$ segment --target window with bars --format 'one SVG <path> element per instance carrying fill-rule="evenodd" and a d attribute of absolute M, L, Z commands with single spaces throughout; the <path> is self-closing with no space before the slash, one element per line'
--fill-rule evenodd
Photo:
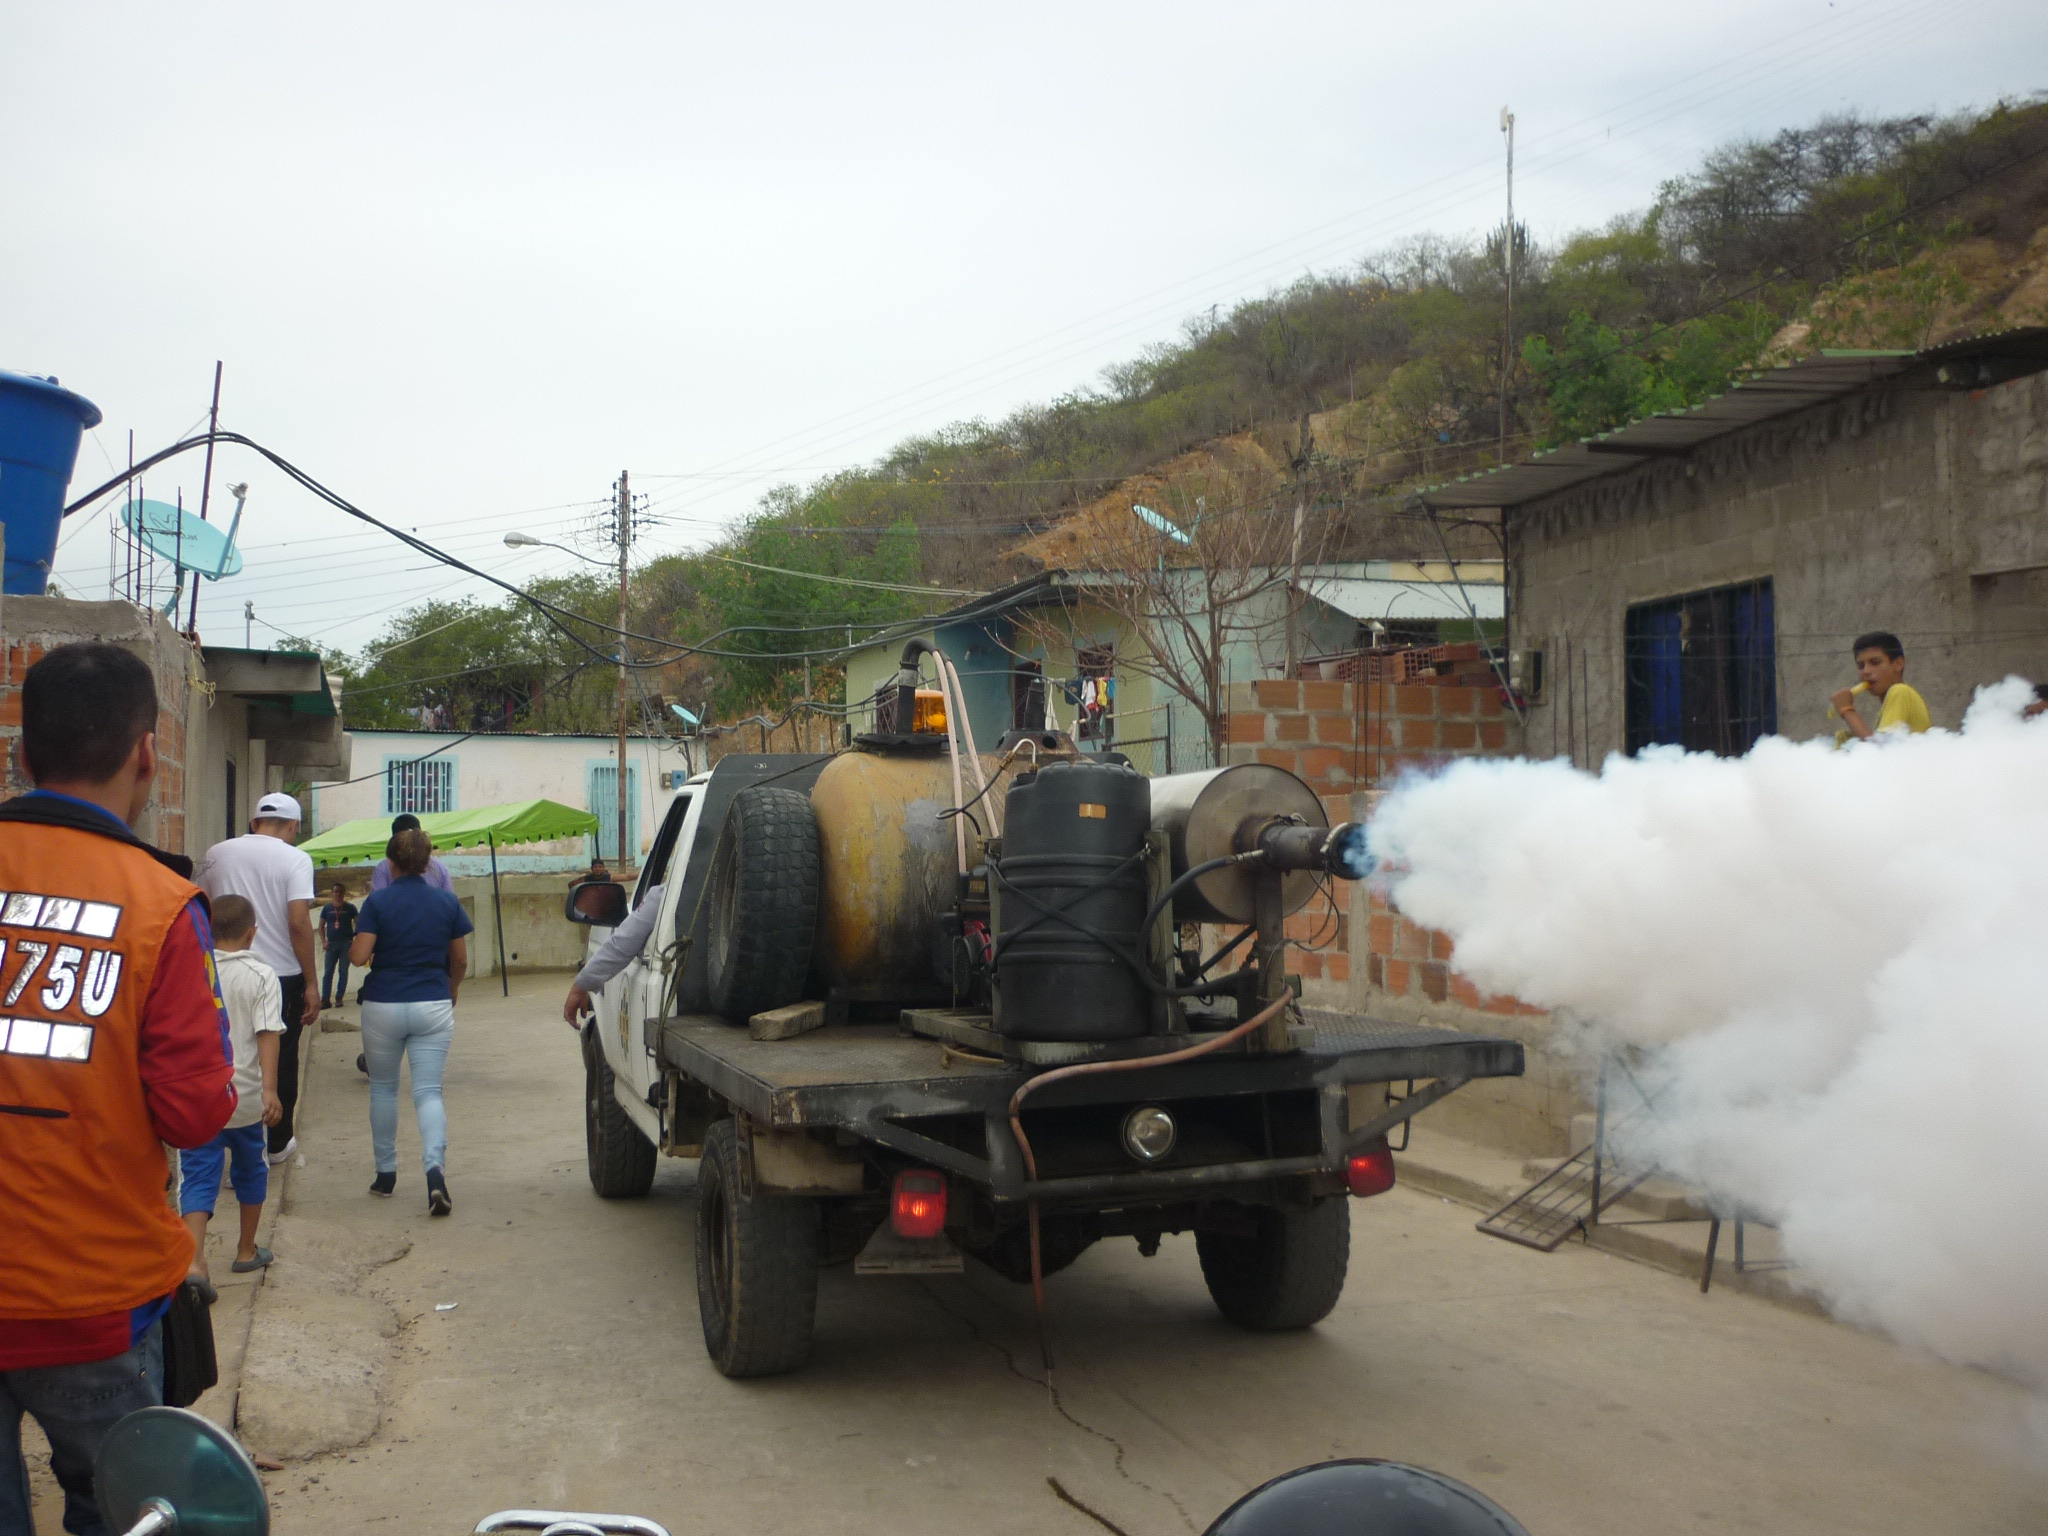
<path fill-rule="evenodd" d="M 1625 623 L 1625 717 L 1627 749 L 1632 753 L 1652 744 L 1675 744 L 1691 751 L 1740 756 L 1762 736 L 1776 732 L 1774 597 L 1770 577 L 1628 608 Z"/>
<path fill-rule="evenodd" d="M 455 810 L 456 764 L 451 757 L 442 756 L 422 759 L 386 759 L 384 771 L 384 815 L 395 815 L 403 813 L 428 814 Z"/>

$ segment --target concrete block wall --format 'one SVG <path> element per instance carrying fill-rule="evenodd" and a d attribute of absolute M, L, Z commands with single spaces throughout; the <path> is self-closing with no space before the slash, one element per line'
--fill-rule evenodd
<path fill-rule="evenodd" d="M 148 807 L 136 828 L 141 837 L 171 852 L 195 852 L 186 846 L 187 705 L 198 664 L 196 650 L 160 615 L 124 602 L 79 602 L 61 598 L 8 596 L 0 613 L 5 643 L 0 645 L 0 748 L 5 748 L 4 793 L 13 796 L 30 788 L 17 757 L 21 723 L 21 684 L 28 670 L 52 648 L 81 641 L 101 641 L 129 648 L 152 666 L 158 691 L 157 747 L 160 766 Z"/>

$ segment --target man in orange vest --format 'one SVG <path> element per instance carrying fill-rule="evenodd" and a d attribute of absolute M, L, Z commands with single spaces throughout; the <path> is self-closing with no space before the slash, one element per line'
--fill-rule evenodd
<path fill-rule="evenodd" d="M 21 692 L 23 765 L 37 789 L 0 805 L 0 1236 L 0 1536 L 32 1530 L 19 1420 L 33 1414 L 52 1446 L 51 1467 L 66 1496 L 64 1527 L 75 1536 L 100 1536 L 106 1529 L 93 1499 L 92 1466 L 105 1432 L 124 1414 L 161 1400 L 160 1320 L 193 1261 L 194 1241 L 166 1200 L 168 1168 L 163 1146 L 201 1147 L 226 1125 L 236 1105 L 226 1021 L 212 972 L 207 909 L 185 859 L 144 845 L 129 827 L 146 806 L 156 769 L 154 677 L 139 657 L 112 645 L 75 644 L 53 650 L 26 673 Z"/>

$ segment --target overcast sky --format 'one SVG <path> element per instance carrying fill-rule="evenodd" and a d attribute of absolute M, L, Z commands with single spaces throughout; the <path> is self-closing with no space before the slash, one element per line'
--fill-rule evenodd
<path fill-rule="evenodd" d="M 1546 239 L 1642 205 L 1711 146 L 1852 107 L 1876 114 L 1951 110 L 2048 86 L 2048 7 L 2035 0 L 1729 0 L 1702 7 L 1586 0 L 1439 3 L 710 5 L 663 3 L 56 4 L 0 0 L 0 367 L 58 375 L 106 413 L 82 449 L 73 492 L 102 480 L 127 452 L 159 448 L 203 418 L 214 359 L 225 360 L 224 423 L 269 445 L 355 501 L 515 581 L 574 566 L 568 555 L 504 548 L 506 530 L 570 539 L 622 467 L 665 519 L 646 549 L 701 544 L 772 485 L 874 458 L 903 436 L 1078 388 L 1186 318 L 1422 231 L 1473 232 L 1501 218 L 1501 105 L 1518 114 L 1516 210 Z M 205 591 L 200 625 L 210 642 L 240 643 L 242 600 L 278 629 L 357 647 L 407 604 L 471 589 L 320 505 L 260 460 L 227 451 L 215 479 L 250 481 L 246 574 Z M 104 596 L 110 551 L 105 514 L 68 525 L 57 578 L 77 596 Z M 151 497 L 198 499 L 196 454 L 150 478 Z"/>

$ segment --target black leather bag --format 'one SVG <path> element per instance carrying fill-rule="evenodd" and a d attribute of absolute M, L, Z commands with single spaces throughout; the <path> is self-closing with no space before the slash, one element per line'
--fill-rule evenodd
<path fill-rule="evenodd" d="M 210 1308 L 197 1286 L 188 1280 L 179 1286 L 162 1321 L 162 1342 L 164 1362 L 164 1402 L 171 1407 L 187 1407 L 218 1382 L 219 1372 Z"/>

